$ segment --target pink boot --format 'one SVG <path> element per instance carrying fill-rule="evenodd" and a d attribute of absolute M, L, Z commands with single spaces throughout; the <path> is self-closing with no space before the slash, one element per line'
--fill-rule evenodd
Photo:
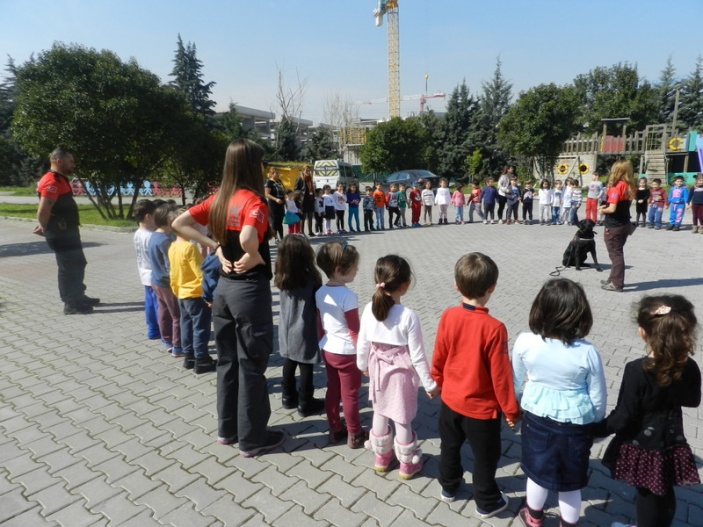
<path fill-rule="evenodd" d="M 422 452 L 417 446 L 416 434 L 413 434 L 413 440 L 411 443 L 404 445 L 395 440 L 395 450 L 396 456 L 400 462 L 399 478 L 403 480 L 409 480 L 422 469 L 423 464 L 422 459 Z"/>
<path fill-rule="evenodd" d="M 371 450 L 374 454 L 374 470 L 379 473 L 385 473 L 393 462 L 394 453 L 391 447 L 392 443 L 392 432 L 390 427 L 385 435 L 377 436 L 371 430 L 369 440 L 365 442 L 365 447 Z"/>

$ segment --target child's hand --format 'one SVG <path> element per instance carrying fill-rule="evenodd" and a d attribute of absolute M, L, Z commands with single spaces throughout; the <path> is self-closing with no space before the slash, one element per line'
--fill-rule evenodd
<path fill-rule="evenodd" d="M 362 374 L 366 377 L 370 376 L 369 375 L 368 369 L 363 371 L 362 370 Z"/>
<path fill-rule="evenodd" d="M 511 420 L 506 417 L 505 419 L 506 423 L 510 428 L 512 430 L 514 430 L 516 425 L 521 421 L 522 417 L 518 416 L 515 420 Z"/>
<path fill-rule="evenodd" d="M 441 390 L 439 386 L 436 386 L 433 390 L 427 391 L 426 392 L 429 398 L 432 399 L 436 396 L 439 395 Z"/>

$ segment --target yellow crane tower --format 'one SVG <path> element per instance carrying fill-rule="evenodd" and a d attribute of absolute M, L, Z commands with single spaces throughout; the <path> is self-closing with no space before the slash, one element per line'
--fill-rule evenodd
<path fill-rule="evenodd" d="M 373 12 L 375 19 L 376 26 L 379 27 L 383 24 L 383 16 L 387 16 L 388 79 L 388 94 L 389 114 L 390 118 L 400 116 L 400 75 L 399 52 L 399 15 L 398 0 L 378 0 L 377 8 Z"/>

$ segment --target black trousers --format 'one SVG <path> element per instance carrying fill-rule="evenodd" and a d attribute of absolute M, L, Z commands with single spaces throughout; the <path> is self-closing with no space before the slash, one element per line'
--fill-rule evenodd
<path fill-rule="evenodd" d="M 497 468 L 501 453 L 501 439 L 500 434 L 501 416 L 495 419 L 484 420 L 474 419 L 455 412 L 442 402 L 439 417 L 439 432 L 441 441 L 439 471 L 439 481 L 443 489 L 454 493 L 463 479 L 464 470 L 461 464 L 461 447 L 467 440 L 473 453 L 474 461 L 472 475 L 477 507 L 485 509 L 492 507 L 501 497 L 495 478 Z"/>
<path fill-rule="evenodd" d="M 293 397 L 299 394 L 301 402 L 309 402 L 313 395 L 314 390 L 313 379 L 313 364 L 298 362 L 285 357 L 282 370 L 282 380 L 283 396 Z M 295 379 L 296 368 L 300 370 L 300 382 L 299 389 L 296 389 L 296 377 Z"/>
<path fill-rule="evenodd" d="M 501 220 L 503 219 L 503 214 L 507 201 L 507 197 L 505 196 L 501 196 L 499 193 L 497 197 L 498 203 L 498 212 L 497 210 L 498 219 Z"/>
<path fill-rule="evenodd" d="M 85 287 L 84 283 L 85 269 L 87 261 L 84 255 L 81 243 L 80 235 L 77 233 L 74 235 L 55 237 L 47 237 L 46 241 L 50 248 L 54 251 L 58 267 L 58 285 L 61 300 L 66 304 L 73 306 L 79 305 L 85 295 Z"/>
<path fill-rule="evenodd" d="M 364 209 L 364 228 L 366 231 L 373 230 L 374 228 L 374 210 Z"/>
<path fill-rule="evenodd" d="M 533 202 L 531 201 L 529 202 L 523 202 L 523 206 L 522 211 L 523 220 L 528 220 L 529 218 L 530 222 L 533 218 Z"/>
<path fill-rule="evenodd" d="M 638 527 L 667 527 L 672 525 L 675 514 L 676 506 L 676 499 L 673 487 L 669 487 L 665 496 L 657 496 L 647 489 L 637 487 L 636 506 Z"/>
<path fill-rule="evenodd" d="M 271 411 L 265 373 L 273 346 L 272 298 L 269 279 L 262 275 L 242 280 L 220 279 L 213 304 L 213 317 L 218 358 L 217 371 L 218 436 L 228 440 L 238 437 L 240 450 L 246 451 L 262 446 L 268 437 L 267 426 Z"/>

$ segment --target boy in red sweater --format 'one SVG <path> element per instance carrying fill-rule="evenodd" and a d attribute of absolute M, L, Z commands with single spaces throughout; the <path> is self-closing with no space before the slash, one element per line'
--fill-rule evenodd
<path fill-rule="evenodd" d="M 441 405 L 439 419 L 441 446 L 439 469 L 439 480 L 442 487 L 441 498 L 448 502 L 453 501 L 463 476 L 460 451 L 464 442 L 468 441 L 474 456 L 473 479 L 477 516 L 485 520 L 507 509 L 508 499 L 498 488 L 495 478 L 498 463 L 501 453 L 501 418 L 505 419 L 511 430 L 520 419 L 520 409 L 514 392 L 511 365 L 508 353 L 508 336 L 504 324 L 489 315 L 485 306 L 495 289 L 499 273 L 497 265 L 490 257 L 480 253 L 471 253 L 461 257 L 455 265 L 455 287 L 461 295 L 462 305 L 444 310 L 439 323 L 432 360 L 432 376 L 441 389 Z"/>

